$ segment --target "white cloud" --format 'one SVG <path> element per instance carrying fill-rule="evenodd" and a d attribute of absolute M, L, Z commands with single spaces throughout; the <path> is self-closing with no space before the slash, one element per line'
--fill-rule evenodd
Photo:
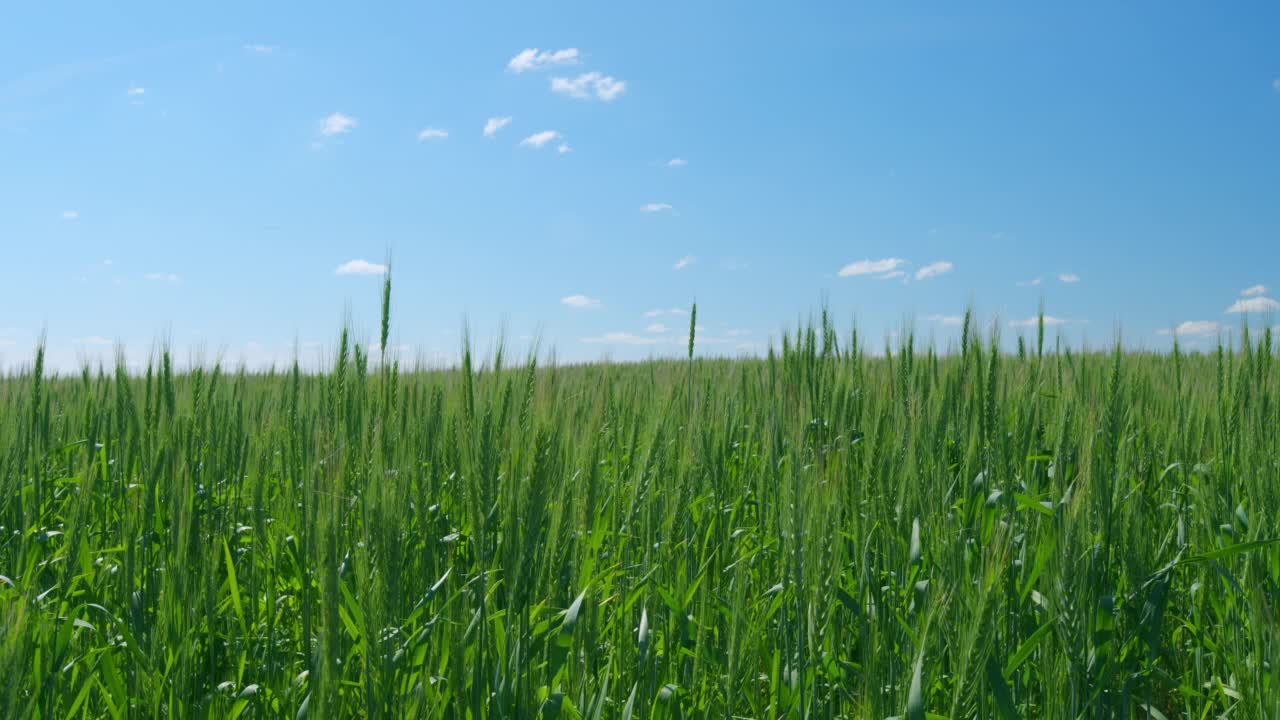
<path fill-rule="evenodd" d="M 616 344 L 639 345 L 649 345 L 657 343 L 657 339 L 640 336 L 625 332 L 610 332 L 598 337 L 581 338 L 581 342 L 586 343 L 599 343 Z"/>
<path fill-rule="evenodd" d="M 659 334 L 668 332 L 668 328 L 665 324 L 661 323 L 656 323 L 646 326 L 646 332 Z"/>
<path fill-rule="evenodd" d="M 525 138 L 519 143 L 519 146 L 526 147 L 541 148 L 554 140 L 561 138 L 560 132 L 551 130 L 547 130 L 536 133 Z"/>
<path fill-rule="evenodd" d="M 1041 285 L 1042 281 L 1042 277 L 1037 277 L 1033 279 L 1025 281 L 1019 281 L 1015 284 L 1019 287 L 1033 287 Z"/>
<path fill-rule="evenodd" d="M 877 275 L 884 279 L 902 276 L 902 272 L 897 269 L 907 261 L 899 258 L 886 258 L 877 260 L 866 259 L 848 264 L 840 269 L 838 273 L 838 277 L 849 277 L 869 275 Z"/>
<path fill-rule="evenodd" d="M 275 52 L 278 48 L 277 46 L 264 44 L 247 44 L 243 46 L 244 51 L 255 54 L 270 54 Z"/>
<path fill-rule="evenodd" d="M 61 213 L 61 218 L 64 220 L 75 220 L 79 219 L 80 215 L 79 210 L 66 210 Z"/>
<path fill-rule="evenodd" d="M 573 148 L 566 143 L 562 142 L 557 148 L 557 154 L 566 154 L 572 152 Z"/>
<path fill-rule="evenodd" d="M 569 307 L 577 309 L 590 309 L 602 307 L 600 300 L 580 294 L 575 294 L 561 298 L 561 303 Z"/>
<path fill-rule="evenodd" d="M 1080 277 L 1073 273 L 1063 272 L 1065 273 L 1059 273 L 1055 276 L 1061 283 L 1072 284 L 1080 282 Z"/>
<path fill-rule="evenodd" d="M 1259 296 L 1255 296 L 1247 299 L 1239 299 L 1224 312 L 1229 313 L 1255 313 L 1272 312 L 1280 310 L 1280 302 L 1270 298 Z"/>
<path fill-rule="evenodd" d="M 611 77 L 606 76 L 595 82 L 595 86 L 596 96 L 601 100 L 607 102 L 612 101 L 625 92 L 626 86 L 625 81 L 619 81 Z"/>
<path fill-rule="evenodd" d="M 181 279 L 179 275 L 172 273 L 150 273 L 145 275 L 146 280 L 154 282 L 168 282 L 166 283 L 176 284 L 180 283 Z"/>
<path fill-rule="evenodd" d="M 353 259 L 342 264 L 337 267 L 334 272 L 335 275 L 382 275 L 388 270 L 385 264 L 372 263 L 363 259 Z"/>
<path fill-rule="evenodd" d="M 689 255 L 687 255 L 677 260 L 673 266 L 674 270 L 681 270 L 696 262 L 696 257 Z"/>
<path fill-rule="evenodd" d="M 948 261 L 941 261 L 932 263 L 920 268 L 915 274 L 915 279 L 921 280 L 942 275 L 951 272 L 954 267 L 952 263 Z"/>
<path fill-rule="evenodd" d="M 511 123 L 513 118 L 510 116 L 492 117 L 487 120 L 483 130 L 484 137 L 491 137 L 495 136 L 497 132 Z"/>
<path fill-rule="evenodd" d="M 417 138 L 420 142 L 435 139 L 446 139 L 449 135 L 448 131 L 435 128 L 429 127 L 423 129 L 418 133 Z"/>
<path fill-rule="evenodd" d="M 1045 327 L 1052 327 L 1065 325 L 1069 323 L 1083 321 L 1074 321 L 1047 315 L 1043 318 Z M 1039 317 L 1031 317 L 1023 320 L 1009 321 L 1010 327 L 1038 327 L 1039 321 Z"/>
<path fill-rule="evenodd" d="M 963 316 L 951 315 L 952 316 L 942 315 L 930 315 L 925 319 L 946 326 L 961 326 L 963 323 Z"/>
<path fill-rule="evenodd" d="M 588 72 L 573 78 L 558 77 L 552 78 L 550 86 L 553 92 L 577 99 L 588 99 L 593 96 L 602 101 L 608 102 L 615 99 L 625 92 L 626 83 L 610 76 L 606 76 L 598 72 Z"/>
<path fill-rule="evenodd" d="M 1273 89 L 1280 93 L 1280 78 L 1276 78 L 1272 83 Z"/>
<path fill-rule="evenodd" d="M 677 157 L 670 160 L 665 164 L 669 167 L 682 167 L 688 165 L 687 160 Z"/>
<path fill-rule="evenodd" d="M 652 202 L 641 206 L 640 211 L 648 213 L 653 213 L 673 210 L 673 206 L 667 203 Z"/>
<path fill-rule="evenodd" d="M 1241 297 L 1249 297 L 1262 295 L 1266 293 L 1267 289 L 1266 285 L 1258 284 L 1245 289 L 1241 291 Z"/>
<path fill-rule="evenodd" d="M 138 86 L 131 86 L 127 89 L 126 94 L 127 96 L 136 98 L 145 95 L 146 89 L 142 87 Z"/>
<path fill-rule="evenodd" d="M 1168 335 L 1175 334 L 1179 336 L 1193 335 L 1194 336 L 1211 336 L 1218 335 L 1223 329 L 1220 323 L 1216 321 L 1206 320 L 1198 321 L 1186 321 L 1180 324 L 1171 330 L 1167 328 L 1157 330 L 1157 334 L 1162 335 Z"/>
<path fill-rule="evenodd" d="M 513 72 L 520 73 L 527 71 L 534 71 L 553 66 L 578 64 L 579 51 L 575 48 L 570 48 L 553 51 L 540 51 L 536 48 L 526 48 L 511 59 L 508 64 L 508 69 Z"/>
<path fill-rule="evenodd" d="M 339 112 L 335 112 L 321 120 L 319 133 L 323 136 L 332 136 L 347 133 L 357 127 L 358 121 L 354 118 Z"/>

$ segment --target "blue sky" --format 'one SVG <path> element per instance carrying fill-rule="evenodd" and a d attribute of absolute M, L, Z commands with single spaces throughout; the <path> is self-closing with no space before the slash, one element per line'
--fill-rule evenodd
<path fill-rule="evenodd" d="M 179 351 L 256 365 L 330 347 L 345 316 L 367 340 L 376 334 L 378 277 L 375 266 L 394 258 L 394 339 L 405 355 L 445 361 L 456 353 L 464 319 L 482 349 L 501 331 L 519 349 L 537 336 L 563 360 L 628 359 L 682 352 L 688 317 L 670 311 L 698 299 L 703 352 L 752 354 L 826 300 L 841 322 L 879 340 L 906 326 L 946 347 L 967 304 L 1013 339 L 1042 302 L 1068 341 L 1167 349 L 1172 327 L 1205 346 L 1234 331 L 1250 308 L 1255 328 L 1280 316 L 1280 176 L 1280 7 L 1273 3 L 844 3 L 675 2 L 628 6 L 616 3 L 416 3 L 394 6 L 222 3 L 200 10 L 172 3 L 9 5 L 0 25 L 0 365 L 24 364 L 42 331 L 55 366 L 69 370 L 122 344 L 136 362 L 162 337 Z"/>

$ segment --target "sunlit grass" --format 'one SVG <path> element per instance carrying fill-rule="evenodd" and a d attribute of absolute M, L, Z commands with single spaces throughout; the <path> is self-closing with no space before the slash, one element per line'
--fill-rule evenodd
<path fill-rule="evenodd" d="M 855 336 L 841 337 L 826 318 L 795 331 L 763 360 L 695 359 L 686 360 L 554 368 L 465 353 L 457 371 L 404 372 L 387 356 L 389 283 L 375 356 L 342 333 L 326 373 L 247 374 L 214 367 L 178 373 L 164 352 L 140 376 L 87 370 L 77 377 L 45 377 L 40 353 L 29 371 L 0 382 L 0 701 L 5 717 L 890 717 L 1279 717 L 1278 656 L 1280 457 L 1278 374 L 1270 334 L 1206 356 L 1071 352 L 1037 337 L 1007 356 L 967 318 L 959 351 L 944 357 L 906 337 L 885 356 L 869 357 Z"/>

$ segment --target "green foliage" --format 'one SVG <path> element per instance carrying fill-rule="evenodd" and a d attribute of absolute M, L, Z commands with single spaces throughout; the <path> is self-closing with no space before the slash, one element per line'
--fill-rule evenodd
<path fill-rule="evenodd" d="M 697 309 L 690 311 L 689 360 L 560 367 L 466 355 L 458 370 L 402 371 L 389 351 L 390 277 L 384 282 L 378 354 L 341 335 L 328 373 L 228 373 L 217 367 L 177 372 L 165 351 L 147 371 L 48 376 L 39 352 L 31 370 L 0 380 L 0 710 L 12 718 L 189 717 L 424 717 L 1270 718 L 1280 716 L 1280 545 L 1280 393 L 1271 335 L 1210 355 L 1070 352 L 1043 342 L 1004 357 L 967 314 L 956 355 L 918 350 L 909 335 L 882 358 L 868 358 L 855 333 L 842 345 L 824 310 L 821 327 L 800 328 L 763 360 L 692 359 Z"/>

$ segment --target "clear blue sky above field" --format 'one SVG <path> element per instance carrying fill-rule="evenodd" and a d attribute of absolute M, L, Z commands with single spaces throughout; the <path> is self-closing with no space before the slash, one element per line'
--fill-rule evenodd
<path fill-rule="evenodd" d="M 379 266 L 392 255 L 395 285 L 393 337 L 403 353 L 443 361 L 456 354 L 464 318 L 482 349 L 501 331 L 519 349 L 537 336 L 564 361 L 682 354 L 688 318 L 672 310 L 699 300 L 700 349 L 713 354 L 755 353 L 826 299 L 843 328 L 854 322 L 877 343 L 906 326 L 946 347 L 967 304 L 1015 338 L 1043 300 L 1055 334 L 1079 342 L 1168 348 L 1171 327 L 1204 346 L 1235 332 L 1246 315 L 1254 327 L 1276 322 L 1280 267 L 1280 6 L 1274 3 L 729 3 L 414 3 L 397 6 L 219 3 L 202 9 L 168 3 L 9 3 L 0 23 L 0 365 L 24 364 L 42 331 L 58 368 L 106 354 L 119 342 L 139 361 L 157 339 L 253 365 L 330 347 L 346 314 L 363 338 L 376 341 Z"/>

